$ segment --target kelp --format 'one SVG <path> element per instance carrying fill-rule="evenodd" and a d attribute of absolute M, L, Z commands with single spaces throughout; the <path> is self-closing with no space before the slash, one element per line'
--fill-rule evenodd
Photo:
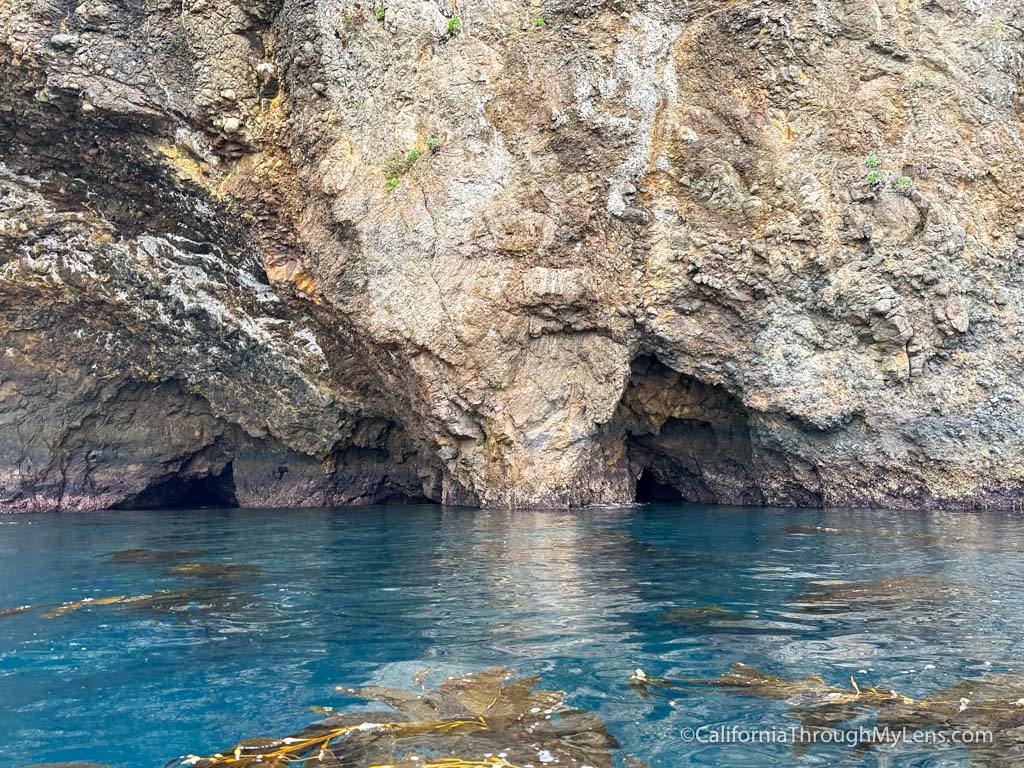
<path fill-rule="evenodd" d="M 1017 553 L 1022 551 L 1019 547 L 1004 545 L 981 539 L 956 536 L 886 529 L 858 529 L 811 525 L 791 525 L 779 529 L 780 533 L 791 535 L 810 535 L 819 534 L 849 536 L 865 536 L 891 539 L 898 538 L 937 544 L 954 549 L 999 553 Z"/>
<path fill-rule="evenodd" d="M 733 636 L 746 635 L 776 636 L 795 635 L 806 632 L 811 628 L 806 625 L 791 621 L 789 617 L 767 616 L 759 616 L 757 612 L 742 613 L 717 605 L 673 608 L 666 611 L 659 617 L 662 622 L 682 630 L 689 634 L 704 634 L 725 633 Z"/>
<path fill-rule="evenodd" d="M 709 559 L 707 554 L 661 544 L 653 544 L 630 535 L 609 530 L 601 530 L 593 533 L 579 544 L 595 557 L 607 554 L 629 555 L 647 558 L 667 558 L 675 561 L 682 560 L 697 562 Z"/>
<path fill-rule="evenodd" d="M 21 606 L 17 609 L 7 609 L 22 612 L 30 610 L 44 610 L 43 618 L 52 619 L 68 615 L 82 609 L 107 606 L 123 606 L 146 611 L 159 615 L 194 607 L 221 610 L 230 609 L 255 600 L 252 596 L 245 593 L 231 591 L 222 587 L 205 587 L 170 590 L 158 590 L 151 593 L 131 596 L 119 595 L 96 597 L 89 597 L 78 600 L 65 602 L 55 607 L 40 605 Z"/>
<path fill-rule="evenodd" d="M 244 607 L 264 607 L 263 601 L 248 593 L 235 591 L 224 586 L 205 586 L 166 590 L 158 590 L 151 594 L 122 601 L 127 609 L 147 612 L 156 617 L 188 610 L 198 610 L 204 613 L 230 613 Z"/>
<path fill-rule="evenodd" d="M 673 608 L 666 611 L 660 617 L 663 622 L 675 624 L 681 626 L 699 625 L 716 621 L 739 622 L 754 618 L 751 614 L 737 612 L 718 605 L 705 605 L 705 606 Z"/>
<path fill-rule="evenodd" d="M 859 582 L 831 581 L 809 581 L 794 603 L 799 610 L 809 613 L 839 613 L 863 609 L 879 610 L 933 602 L 939 600 L 962 599 L 971 593 L 971 588 L 966 583 L 925 576 L 911 575 Z"/>
<path fill-rule="evenodd" d="M 107 562 L 113 564 L 130 564 L 165 565 L 183 560 L 194 560 L 207 554 L 204 550 L 161 550 L 139 549 L 127 549 L 106 553 Z"/>
<path fill-rule="evenodd" d="M 13 607 L 0 609 L 0 618 L 4 618 L 17 615 L 37 609 L 39 606 L 31 605 L 22 605 Z"/>
<path fill-rule="evenodd" d="M 698 687 L 709 687 L 722 689 L 729 693 L 737 691 L 762 698 L 784 700 L 800 695 L 810 694 L 814 696 L 827 697 L 839 692 L 837 688 L 828 685 L 820 676 L 812 675 L 787 681 L 775 676 L 763 673 L 751 666 L 735 662 L 730 671 L 715 678 L 682 678 L 675 680 L 649 677 L 639 668 L 629 678 L 630 687 L 645 697 L 665 690 L 692 690 Z"/>
<path fill-rule="evenodd" d="M 50 619 L 63 616 L 86 607 L 94 607 L 112 605 L 129 601 L 135 601 L 148 599 L 153 596 L 147 594 L 131 597 L 122 595 L 93 598 L 91 597 L 76 601 L 66 602 L 59 606 L 48 611 L 43 614 L 44 618 Z"/>
<path fill-rule="evenodd" d="M 884 538 L 903 538 L 937 542 L 952 541 L 967 541 L 961 537 L 953 537 L 936 534 L 930 534 L 889 529 L 862 529 L 840 528 L 826 526 L 808 525 L 792 525 L 779 529 L 780 533 L 792 535 L 807 535 L 818 534 L 864 536 L 868 536 Z"/>
<path fill-rule="evenodd" d="M 165 573 L 170 576 L 201 578 L 211 580 L 242 580 L 256 577 L 262 574 L 262 569 L 256 565 L 233 563 L 225 564 L 210 562 L 190 562 L 174 566 Z"/>
<path fill-rule="evenodd" d="M 496 667 L 479 673 L 445 679 L 436 690 L 411 691 L 383 686 L 337 689 L 346 695 L 388 704 L 393 712 L 372 711 L 334 715 L 295 734 L 281 738 L 245 740 L 232 748 L 208 756 L 189 755 L 170 761 L 166 767 L 187 765 L 202 768 L 227 764 L 239 767 L 292 765 L 355 768 L 520 768 L 550 763 L 566 768 L 612 768 L 614 751 L 620 746 L 597 716 L 565 706 L 563 692 L 536 689 L 538 677 L 515 679 L 512 670 Z M 427 675 L 418 673 L 416 678 L 424 682 Z"/>
<path fill-rule="evenodd" d="M 990 766 L 1024 765 L 1024 672 L 994 674 L 962 681 L 920 698 L 912 698 L 884 685 L 868 686 L 851 677 L 848 687 L 829 685 L 819 674 L 785 680 L 736 662 L 729 671 L 714 678 L 684 678 L 673 680 L 648 677 L 640 668 L 629 679 L 630 686 L 641 695 L 678 695 L 677 692 L 713 688 L 729 694 L 746 695 L 788 703 L 790 713 L 808 733 L 837 728 L 868 711 L 874 712 L 877 733 L 918 732 L 932 729 L 993 734 L 990 742 L 963 743 L 975 760 Z M 870 741 L 858 743 L 860 749 L 870 748 Z M 796 746 L 800 752 L 810 745 Z"/>

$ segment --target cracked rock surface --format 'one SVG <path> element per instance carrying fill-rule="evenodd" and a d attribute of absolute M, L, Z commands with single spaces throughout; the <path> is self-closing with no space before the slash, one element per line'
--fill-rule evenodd
<path fill-rule="evenodd" d="M 0 510 L 92 509 L 205 501 L 256 506 L 333 505 L 401 500 L 496 506 L 571 506 L 657 498 L 740 504 L 863 506 L 1019 506 L 1024 492 L 1024 137 L 1024 3 L 983 0 L 658 0 L 444 0 L 0 0 Z"/>

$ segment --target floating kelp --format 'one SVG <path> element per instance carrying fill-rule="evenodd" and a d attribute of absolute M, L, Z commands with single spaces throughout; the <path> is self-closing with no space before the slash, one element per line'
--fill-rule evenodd
<path fill-rule="evenodd" d="M 717 605 L 675 608 L 664 612 L 660 617 L 661 621 L 683 630 L 690 634 L 702 634 L 725 633 L 732 635 L 759 635 L 774 636 L 795 635 L 804 633 L 813 628 L 803 624 L 770 616 L 762 617 L 755 612 L 742 613 Z"/>
<path fill-rule="evenodd" d="M 994 542 L 973 538 L 887 529 L 855 529 L 810 525 L 791 525 L 779 529 L 780 534 L 811 535 L 815 534 L 865 536 L 884 538 L 899 538 L 930 543 L 935 543 L 945 547 L 970 551 L 984 551 L 996 553 L 1011 553 L 1022 552 L 1019 547 L 1002 545 Z"/>
<path fill-rule="evenodd" d="M 596 557 L 608 552 L 653 558 L 652 557 L 670 558 L 674 560 L 682 559 L 697 561 L 707 559 L 707 555 L 670 546 L 650 543 L 637 538 L 630 535 L 607 530 L 593 532 L 579 544 L 589 552 L 593 552 Z"/>
<path fill-rule="evenodd" d="M 50 619 L 63 616 L 86 607 L 94 607 L 112 605 L 132 601 L 137 601 L 149 599 L 152 595 L 143 595 L 131 597 L 121 595 L 116 596 L 111 596 L 95 598 L 91 597 L 76 601 L 66 602 L 59 606 L 48 611 L 43 614 L 44 618 Z"/>
<path fill-rule="evenodd" d="M 194 607 L 209 609 L 228 609 L 256 600 L 251 595 L 232 591 L 219 587 L 207 587 L 205 588 L 189 588 L 174 590 L 158 590 L 152 593 L 132 596 L 122 595 L 84 598 L 80 600 L 66 602 L 43 613 L 44 618 L 51 619 L 63 616 L 85 608 L 118 605 L 149 611 L 158 615 Z M 46 606 L 26 606 L 25 610 Z"/>
<path fill-rule="evenodd" d="M 894 537 L 936 542 L 951 543 L 972 541 L 962 537 L 948 536 L 887 529 L 851 529 L 809 525 L 792 525 L 780 529 L 780 533 L 809 535 L 813 534 L 852 535 L 871 536 L 885 538 L 896 538 Z"/>
<path fill-rule="evenodd" d="M 629 679 L 630 686 L 644 697 L 654 694 L 672 695 L 701 688 L 713 688 L 729 693 L 747 695 L 789 703 L 790 714 L 799 721 L 813 744 L 815 732 L 838 727 L 869 710 L 875 713 L 876 739 L 886 741 L 885 734 L 908 733 L 934 729 L 985 734 L 985 739 L 959 741 L 970 751 L 972 758 L 983 760 L 990 766 L 1024 765 L 1024 672 L 997 674 L 960 682 L 918 699 L 904 695 L 886 686 L 867 686 L 850 677 L 849 687 L 831 686 L 816 674 L 789 680 L 766 674 L 739 662 L 728 672 L 711 679 L 685 678 L 674 680 L 650 678 L 639 668 Z M 871 746 L 870 740 L 858 743 L 861 750 Z"/>
<path fill-rule="evenodd" d="M 184 560 L 194 560 L 207 554 L 201 550 L 174 550 L 126 549 L 109 553 L 105 556 L 108 562 L 114 564 L 149 564 L 164 565 Z"/>
<path fill-rule="evenodd" d="M 209 756 L 190 755 L 173 760 L 166 766 L 258 766 L 313 765 L 330 768 L 518 768 L 552 763 L 563 768 L 611 768 L 618 744 L 597 716 L 564 706 L 564 693 L 535 689 L 538 678 L 513 679 L 512 671 L 499 666 L 481 673 L 445 679 L 435 691 L 412 692 L 378 685 L 359 689 L 339 688 L 344 694 L 388 703 L 396 712 L 366 712 L 333 716 L 286 738 L 245 740 L 232 748 Z"/>
<path fill-rule="evenodd" d="M 218 579 L 229 580 L 242 580 L 256 577 L 262 574 L 262 569 L 255 565 L 231 563 L 227 564 L 208 562 L 190 562 L 174 566 L 167 571 L 167 575 L 181 577 L 193 577 L 214 580 Z"/>
<path fill-rule="evenodd" d="M 812 613 L 841 613 L 853 610 L 894 608 L 914 604 L 918 604 L 964 597 L 972 591 L 965 583 L 924 576 L 900 576 L 861 582 L 823 581 L 809 582 L 794 604 L 802 611 Z"/>
<path fill-rule="evenodd" d="M 11 616 L 18 615 L 38 608 L 38 606 L 32 605 L 23 605 L 14 607 L 0 609 L 0 618 L 5 618 Z"/>
<path fill-rule="evenodd" d="M 640 694 L 646 696 L 654 693 L 672 689 L 679 690 L 690 690 L 696 687 L 709 687 L 741 691 L 754 696 L 777 700 L 784 700 L 800 695 L 810 694 L 814 696 L 827 697 L 840 690 L 825 683 L 821 677 L 816 675 L 785 681 L 776 676 L 765 674 L 753 667 L 742 663 L 735 663 L 730 671 L 715 678 L 682 678 L 675 680 L 648 677 L 643 670 L 638 669 L 629 679 L 630 686 Z"/>
<path fill-rule="evenodd" d="M 235 591 L 223 586 L 206 586 L 167 590 L 158 590 L 151 594 L 124 600 L 125 607 L 134 610 L 148 612 L 156 617 L 192 610 L 196 610 L 204 613 L 233 613 L 243 608 L 264 607 L 264 601 L 248 593 Z"/>
<path fill-rule="evenodd" d="M 662 621 L 682 626 L 700 625 L 715 621 L 738 622 L 753 618 L 752 614 L 742 613 L 716 605 L 706 605 L 704 606 L 675 608 L 664 612 L 660 617 Z"/>

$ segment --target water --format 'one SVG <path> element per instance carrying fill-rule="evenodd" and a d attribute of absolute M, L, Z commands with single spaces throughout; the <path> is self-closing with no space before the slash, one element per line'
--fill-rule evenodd
<path fill-rule="evenodd" d="M 177 754 L 214 752 L 256 735 L 284 735 L 316 720 L 311 704 L 356 709 L 367 706 L 334 691 L 337 684 L 387 684 L 409 687 L 413 672 L 431 666 L 453 674 L 501 664 L 542 677 L 542 687 L 566 690 L 571 704 L 599 713 L 628 752 L 655 767 L 795 765 L 789 744 L 726 745 L 685 742 L 685 729 L 720 724 L 762 729 L 793 726 L 785 702 L 699 689 L 645 700 L 628 686 L 628 676 L 638 666 L 653 677 L 716 676 L 738 660 L 785 677 L 819 673 L 831 684 L 885 683 L 915 698 L 970 676 L 1024 668 L 1024 550 L 1024 529 L 1012 515 L 713 508 L 681 505 L 650 505 L 571 512 L 494 512 L 432 507 L 382 507 L 339 510 L 184 510 L 0 517 L 0 608 L 117 595 L 134 595 L 208 582 L 166 575 L 167 564 L 110 564 L 101 555 L 126 548 L 207 550 L 204 561 L 257 564 L 264 573 L 229 585 L 242 594 L 228 604 L 155 613 L 122 605 L 94 606 L 50 619 L 37 610 L 0 619 L 0 765 L 85 760 L 121 766 L 160 766 Z M 800 611 L 793 603 L 809 579 L 867 580 L 921 574 L 963 586 L 952 595 L 937 592 L 929 605 L 844 606 L 826 613 Z M 856 755 L 847 747 L 818 744 L 800 761 L 800 765 L 907 766 L 970 766 L 965 748 L 887 746 Z M 743 615 L 723 622 L 709 615 L 675 626 L 660 618 L 670 608 L 716 605 Z M 900 531 L 902 535 L 785 533 L 792 524 Z"/>

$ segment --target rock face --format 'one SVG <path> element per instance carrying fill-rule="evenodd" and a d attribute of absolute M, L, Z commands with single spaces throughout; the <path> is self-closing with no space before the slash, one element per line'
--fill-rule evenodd
<path fill-rule="evenodd" d="M 746 505 L 1014 506 L 1024 491 L 1024 194 L 1024 3 L 983 0 L 708 0 L 356 1 L 338 0 L 0 0 L 0 509 L 14 511 L 209 502 L 265 507 L 426 499 L 467 505 L 573 505 L 664 497 Z"/>

